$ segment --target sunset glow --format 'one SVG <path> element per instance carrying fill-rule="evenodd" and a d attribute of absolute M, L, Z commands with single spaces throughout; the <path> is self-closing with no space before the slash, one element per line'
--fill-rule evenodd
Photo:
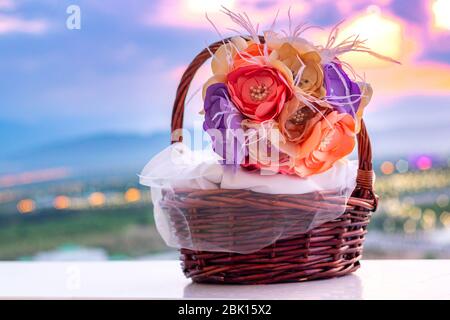
<path fill-rule="evenodd" d="M 438 28 L 449 30 L 450 30 L 450 0 L 437 0 L 432 3 L 432 10 L 434 21 L 434 25 Z"/>
<path fill-rule="evenodd" d="M 379 7 L 372 5 L 367 8 L 367 12 L 359 16 L 357 16 L 344 26 L 341 37 L 343 39 L 351 35 L 359 35 L 362 40 L 367 39 L 366 45 L 374 51 L 383 55 L 396 59 L 400 59 L 402 55 L 402 51 L 403 39 L 402 34 L 403 32 L 401 22 L 393 18 L 383 14 Z M 366 55 L 359 53 L 350 53 L 346 55 L 346 59 L 353 61 L 360 66 L 371 67 L 373 66 L 386 65 L 386 63 L 378 59 L 371 58 Z"/>
<path fill-rule="evenodd" d="M 190 12 L 195 13 L 199 13 L 203 14 L 206 12 L 211 13 L 220 11 L 222 6 L 224 6 L 230 9 L 234 8 L 234 0 L 187 0 L 186 3 L 187 8 Z"/>

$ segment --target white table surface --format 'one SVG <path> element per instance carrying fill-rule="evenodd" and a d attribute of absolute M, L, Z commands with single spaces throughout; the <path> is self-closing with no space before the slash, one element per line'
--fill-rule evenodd
<path fill-rule="evenodd" d="M 450 299 L 450 260 L 363 260 L 361 268 L 353 274 L 338 278 L 300 283 L 248 286 L 236 285 L 218 285 L 194 284 L 183 276 L 178 261 L 140 261 L 118 262 L 0 262 L 0 299 L 26 298 L 91 299 L 103 298 L 120 299 L 124 298 L 165 299 L 346 299 Z"/>

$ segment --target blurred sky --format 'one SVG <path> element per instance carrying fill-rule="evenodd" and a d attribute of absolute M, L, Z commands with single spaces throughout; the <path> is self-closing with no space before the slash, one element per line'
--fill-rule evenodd
<path fill-rule="evenodd" d="M 40 143 L 61 138 L 107 131 L 148 132 L 168 129 L 172 102 L 179 77 L 190 60 L 207 44 L 220 38 L 204 17 L 204 11 L 208 12 L 224 35 L 232 34 L 225 28 L 234 27 L 218 10 L 222 4 L 235 11 L 246 11 L 255 22 L 260 22 L 262 30 L 271 23 L 278 8 L 280 26 L 286 25 L 288 8 L 291 7 L 293 20 L 321 26 L 325 29 L 312 31 L 307 35 L 318 43 L 322 43 L 333 25 L 344 19 L 343 34 L 359 33 L 375 51 L 392 56 L 402 62 L 401 67 L 378 61 L 363 54 L 348 57 L 373 85 L 376 96 L 368 109 L 368 118 L 373 128 L 389 129 L 412 126 L 449 126 L 450 120 L 450 0 L 382 0 L 374 1 L 352 0 L 259 1 L 243 0 L 216 1 L 212 0 L 147 1 L 141 0 L 82 0 L 78 1 L 52 0 L 29 1 L 25 0 L 0 0 L 0 126 L 9 132 L 31 128 L 40 133 Z M 71 3 L 81 7 L 81 30 L 66 29 L 67 8 Z M 200 107 L 197 98 L 192 101 L 192 115 L 187 117 L 189 125 Z M 208 77 L 207 72 L 203 70 L 193 85 L 194 90 Z M 391 109 L 396 118 L 390 118 L 377 110 Z"/>

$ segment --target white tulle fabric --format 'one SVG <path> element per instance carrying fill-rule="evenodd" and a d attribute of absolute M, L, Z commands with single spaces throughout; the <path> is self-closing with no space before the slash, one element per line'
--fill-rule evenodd
<path fill-rule="evenodd" d="M 261 173 L 248 171 L 239 167 L 235 168 L 221 165 L 218 157 L 212 150 L 192 151 L 185 145 L 181 143 L 175 143 L 158 154 L 145 166 L 140 176 L 140 183 L 151 188 L 156 226 L 162 237 L 169 246 L 177 248 L 185 248 L 196 250 L 247 253 L 258 250 L 284 236 L 287 232 L 286 225 L 290 226 L 289 233 L 294 226 L 299 234 L 306 232 L 326 222 L 337 218 L 345 212 L 347 201 L 356 185 L 357 161 L 340 160 L 328 171 L 307 178 L 278 174 L 265 175 Z M 319 193 L 318 201 L 333 202 L 333 210 L 322 209 L 323 206 L 317 206 L 317 211 L 305 213 L 299 210 L 298 215 L 298 221 L 284 221 L 282 226 L 270 226 L 278 232 L 271 233 L 264 241 L 259 241 L 256 247 L 246 246 L 242 248 L 235 244 L 231 245 L 210 242 L 206 239 L 200 242 L 187 237 L 181 238 L 177 235 L 166 209 L 160 205 L 164 195 L 173 194 L 178 190 L 186 188 L 203 190 L 216 189 L 243 189 L 265 194 L 300 195 L 310 193 Z M 190 229 L 186 219 L 185 229 Z M 178 210 L 178 214 L 183 215 L 183 210 Z M 335 206 L 337 197 L 339 205 Z M 288 219 L 293 219 L 291 214 Z M 328 200 L 328 194 L 332 195 Z"/>

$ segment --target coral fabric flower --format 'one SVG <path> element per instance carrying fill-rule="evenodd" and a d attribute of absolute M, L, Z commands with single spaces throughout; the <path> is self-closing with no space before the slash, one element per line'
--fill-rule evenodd
<path fill-rule="evenodd" d="M 228 74 L 227 81 L 228 86 L 232 100 L 236 106 L 243 114 L 249 118 L 260 122 L 273 119 L 280 113 L 286 101 L 290 99 L 292 95 L 292 91 L 286 80 L 278 70 L 269 66 L 253 65 L 249 65 L 234 70 Z"/>
<path fill-rule="evenodd" d="M 301 177 L 305 177 L 323 172 L 329 169 L 338 160 L 351 153 L 355 145 L 355 121 L 352 116 L 346 113 L 340 113 L 333 111 L 322 120 L 316 124 L 310 134 L 300 146 L 300 151 L 295 160 L 295 173 Z"/>
<path fill-rule="evenodd" d="M 241 123 L 243 119 L 242 115 L 235 107 L 231 101 L 229 95 L 226 85 L 222 83 L 216 83 L 208 87 L 206 94 L 204 103 L 205 117 L 203 128 L 211 137 L 214 151 L 224 159 L 224 164 L 240 164 L 243 160 L 245 156 L 245 149 L 243 145 L 244 141 L 243 131 L 241 129 Z"/>

